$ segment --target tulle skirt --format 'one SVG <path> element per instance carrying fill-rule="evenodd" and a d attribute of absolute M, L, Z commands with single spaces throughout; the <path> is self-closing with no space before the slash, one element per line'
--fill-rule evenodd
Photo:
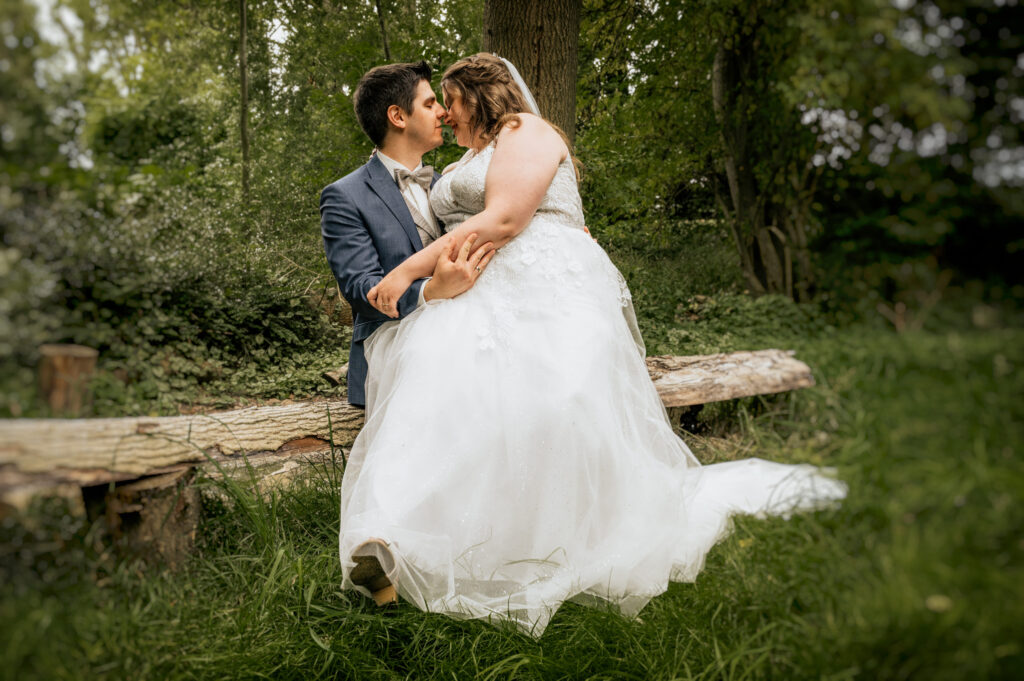
<path fill-rule="evenodd" d="M 454 299 L 425 305 L 399 323 L 386 325 L 368 340 L 367 418 L 350 454 L 342 485 L 340 549 L 344 586 L 364 591 L 349 581 L 353 551 L 371 537 L 387 541 L 391 556 L 380 556 L 401 598 L 422 609 L 460 617 L 509 620 L 538 637 L 559 605 L 569 599 L 612 602 L 627 616 L 636 613 L 671 581 L 694 581 L 710 548 L 727 533 L 731 514 L 780 514 L 821 507 L 844 497 L 845 486 L 813 467 L 782 465 L 758 459 L 701 466 L 670 425 L 638 347 L 628 293 L 604 251 L 579 231 L 535 221 L 520 237 L 498 252 L 473 289 Z"/>

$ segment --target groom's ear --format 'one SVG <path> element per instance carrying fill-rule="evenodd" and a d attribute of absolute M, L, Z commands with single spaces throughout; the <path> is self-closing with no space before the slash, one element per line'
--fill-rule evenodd
<path fill-rule="evenodd" d="M 386 112 L 387 118 L 390 124 L 397 128 L 405 130 L 404 129 L 407 123 L 407 115 L 400 106 L 392 104 L 394 105 L 389 106 Z"/>

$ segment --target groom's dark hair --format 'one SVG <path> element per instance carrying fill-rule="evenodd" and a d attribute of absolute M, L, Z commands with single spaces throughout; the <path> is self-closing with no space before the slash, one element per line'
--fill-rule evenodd
<path fill-rule="evenodd" d="M 359 124 L 375 146 L 379 147 L 383 144 L 388 128 L 387 109 L 393 105 L 398 105 L 404 112 L 411 113 L 417 89 L 421 80 L 430 82 L 432 71 L 424 60 L 417 63 L 397 63 L 374 67 L 364 74 L 357 85 L 353 98 L 354 108 Z"/>

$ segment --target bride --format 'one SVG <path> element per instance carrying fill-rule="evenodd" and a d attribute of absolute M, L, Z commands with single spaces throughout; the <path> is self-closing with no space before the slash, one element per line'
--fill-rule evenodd
<path fill-rule="evenodd" d="M 442 249 L 455 247 L 473 233 L 498 249 L 473 288 L 454 299 L 427 302 L 400 323 L 381 330 L 368 342 L 367 421 L 353 447 L 342 485 L 340 548 L 344 585 L 386 602 L 397 595 L 424 610 L 460 617 L 509 620 L 536 637 L 565 600 L 610 602 L 632 616 L 673 581 L 694 581 L 710 548 L 727 534 L 731 514 L 779 514 L 829 505 L 845 496 L 845 486 L 809 466 L 788 466 L 757 459 L 702 466 L 672 429 L 648 373 L 626 284 L 603 250 L 586 233 L 573 161 L 563 134 L 543 119 L 515 68 L 497 56 L 479 54 L 457 61 L 444 74 L 441 85 L 449 123 L 466 154 L 438 180 L 430 195 L 431 209 L 445 224 L 447 236 L 405 260 L 370 292 L 370 302 L 393 317 L 397 300 L 414 279 L 429 275 Z"/>

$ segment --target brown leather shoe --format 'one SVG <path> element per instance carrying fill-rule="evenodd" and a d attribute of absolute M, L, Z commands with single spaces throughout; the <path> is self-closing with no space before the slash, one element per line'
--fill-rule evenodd
<path fill-rule="evenodd" d="M 378 606 L 397 602 L 397 592 L 395 587 L 387 576 L 383 567 L 376 556 L 366 555 L 352 556 L 355 565 L 350 572 L 349 579 L 353 584 L 367 588 Z M 376 545 L 382 548 L 390 555 L 387 543 L 379 539 L 371 539 L 355 548 L 354 553 L 369 545 Z"/>

